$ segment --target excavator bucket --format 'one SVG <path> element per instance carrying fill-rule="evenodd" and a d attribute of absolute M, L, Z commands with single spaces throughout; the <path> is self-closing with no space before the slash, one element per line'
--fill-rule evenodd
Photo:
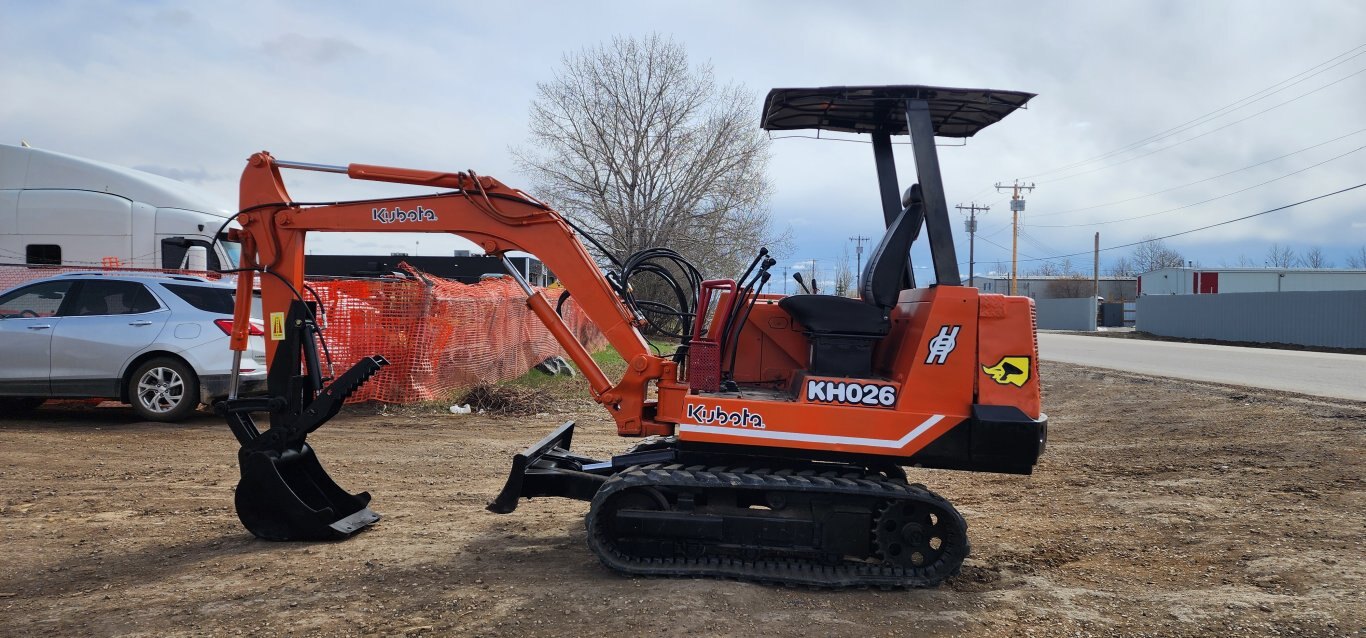
<path fill-rule="evenodd" d="M 217 407 L 227 417 L 230 427 L 242 446 L 238 453 L 241 477 L 236 489 L 235 504 L 240 521 L 253 534 L 262 539 L 284 541 L 337 540 L 345 538 L 380 519 L 380 515 L 369 509 L 370 495 L 366 492 L 352 494 L 337 485 L 323 467 L 305 437 L 339 412 L 345 399 L 389 362 L 378 356 L 364 358 L 322 390 L 291 418 L 281 418 L 281 414 L 290 412 L 287 402 L 277 397 L 237 398 L 220 403 Z M 270 429 L 261 433 L 252 419 L 251 412 L 270 412 L 277 417 Z"/>
<path fill-rule="evenodd" d="M 380 519 L 379 515 L 367 508 L 371 498 L 368 492 L 352 494 L 338 486 L 322 467 L 311 446 L 305 443 L 297 449 L 289 449 L 284 452 L 242 450 L 239 454 L 241 477 L 236 489 L 235 504 L 239 519 L 252 534 L 262 539 L 282 541 L 336 540 L 345 538 Z"/>

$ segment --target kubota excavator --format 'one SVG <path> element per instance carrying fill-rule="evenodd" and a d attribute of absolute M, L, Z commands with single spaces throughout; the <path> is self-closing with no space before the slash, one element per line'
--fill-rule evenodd
<path fill-rule="evenodd" d="M 264 152 L 251 156 L 241 181 L 241 259 L 232 347 L 240 355 L 246 344 L 254 279 L 260 279 L 261 305 L 268 320 L 268 395 L 231 398 L 217 405 L 241 444 L 236 508 L 245 527 L 260 538 L 280 540 L 340 539 L 378 520 L 367 493 L 352 494 L 339 487 L 323 469 L 305 437 L 339 412 L 345 398 L 387 363 L 379 352 L 332 379 L 324 375 L 317 307 L 304 294 L 305 237 L 311 232 L 444 232 L 464 236 L 493 256 L 521 250 L 540 257 L 628 365 L 621 380 L 609 380 L 546 299 L 509 268 L 534 312 L 582 371 L 594 397 L 613 418 L 622 437 L 649 437 L 619 456 L 600 461 L 571 452 L 574 423 L 566 423 L 513 458 L 509 479 L 487 509 L 511 513 L 522 498 L 555 496 L 589 501 L 586 541 L 605 565 L 630 574 L 723 577 L 812 586 L 932 587 L 957 571 L 970 550 L 964 520 L 947 500 L 906 478 L 903 466 L 1029 474 L 1044 448 L 1047 418 L 1042 411 L 1032 301 L 961 286 L 934 137 L 969 137 L 1026 104 L 1030 93 L 916 86 L 773 89 L 766 98 L 761 127 L 770 131 L 812 129 L 871 135 L 886 230 L 863 271 L 860 299 L 811 294 L 784 296 L 762 292 L 775 261 L 762 250 L 740 278 L 705 280 L 695 271 L 671 279 L 689 301 L 676 315 L 689 329 L 674 355 L 654 354 L 640 332 L 646 318 L 627 281 L 605 272 L 585 248 L 571 223 L 545 203 L 492 177 L 355 164 L 343 167 L 281 161 Z M 382 200 L 298 203 L 287 194 L 279 169 L 326 171 L 361 179 L 450 189 L 438 194 Z M 918 181 L 902 194 L 897 182 L 891 137 L 909 134 Z M 909 247 L 925 228 L 937 284 L 915 287 Z M 269 413 L 270 428 L 259 430 L 251 414 Z"/>

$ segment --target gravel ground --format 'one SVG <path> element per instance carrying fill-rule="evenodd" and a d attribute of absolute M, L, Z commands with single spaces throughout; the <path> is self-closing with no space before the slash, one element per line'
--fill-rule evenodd
<path fill-rule="evenodd" d="M 605 456 L 624 447 L 603 415 L 582 400 L 566 399 L 552 413 L 528 417 L 455 416 L 430 409 L 352 409 L 311 437 L 325 465 L 345 488 L 371 491 L 385 520 L 349 541 L 314 545 L 256 541 L 239 526 L 232 508 L 236 445 L 225 426 L 210 414 L 178 426 L 139 422 L 128 409 L 51 404 L 23 418 L 0 421 L 0 635 L 452 635 L 531 636 L 741 635 L 866 636 L 895 635 L 1053 636 L 1361 635 L 1366 632 L 1366 484 L 1366 404 L 1315 399 L 1045 363 L 1046 404 L 1051 416 L 1049 449 L 1032 477 L 917 470 L 911 477 L 952 499 L 968 519 L 974 552 L 959 575 L 938 589 L 907 591 L 823 591 L 708 580 L 639 579 L 620 576 L 599 565 L 584 544 L 584 503 L 540 498 L 503 517 L 482 509 L 506 477 L 509 457 L 565 419 L 580 421 L 575 448 Z"/>

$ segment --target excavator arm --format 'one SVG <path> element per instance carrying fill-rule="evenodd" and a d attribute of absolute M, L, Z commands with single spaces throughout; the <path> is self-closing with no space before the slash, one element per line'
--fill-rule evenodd
<path fill-rule="evenodd" d="M 608 408 L 622 436 L 673 434 L 673 425 L 655 420 L 654 404 L 645 398 L 651 381 L 680 390 L 675 362 L 653 355 L 637 328 L 640 318 L 624 304 L 562 216 L 546 204 L 495 179 L 470 172 L 448 173 L 357 164 L 342 167 L 280 161 L 263 151 L 252 156 L 242 176 L 239 238 L 242 249 L 231 349 L 245 350 L 252 289 L 259 275 L 263 313 L 272 329 L 267 342 L 268 368 L 293 366 L 292 375 L 300 365 L 294 352 L 281 357 L 282 324 L 293 330 L 309 318 L 295 306 L 303 306 L 305 243 L 309 232 L 417 232 L 450 233 L 472 240 L 492 256 L 518 250 L 536 255 L 552 270 L 583 311 L 628 364 L 626 374 L 615 383 L 608 378 L 546 300 L 510 269 L 527 295 L 527 304 L 586 376 L 596 400 Z M 453 189 L 443 194 L 313 205 L 293 202 L 281 177 L 280 168 L 343 173 L 355 179 Z M 311 347 L 312 336 L 300 338 L 302 347 Z M 272 387 L 271 394 L 285 394 L 285 387 Z"/>

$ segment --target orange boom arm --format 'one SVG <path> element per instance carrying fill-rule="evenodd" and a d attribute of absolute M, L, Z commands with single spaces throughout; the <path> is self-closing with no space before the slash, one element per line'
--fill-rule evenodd
<path fill-rule="evenodd" d="M 638 319 L 620 300 L 562 216 L 546 204 L 495 179 L 470 173 L 447 173 L 355 164 L 343 168 L 277 161 L 265 151 L 252 155 L 241 179 L 241 267 L 231 348 L 245 350 L 254 276 L 258 272 L 271 274 L 261 276 L 262 309 L 268 319 L 282 320 L 304 286 L 305 236 L 310 232 L 446 232 L 471 240 L 492 256 L 518 250 L 536 255 L 557 275 L 586 315 L 629 364 L 623 379 L 613 385 L 545 299 L 518 278 L 528 296 L 528 305 L 587 377 L 596 400 L 608 407 L 622 435 L 671 434 L 672 425 L 654 421 L 654 404 L 645 400 L 649 381 L 676 386 L 676 363 L 652 354 L 636 327 Z M 279 172 L 280 167 L 343 172 L 356 179 L 454 189 L 450 193 L 308 206 L 291 201 Z M 274 362 L 278 340 L 267 339 L 267 360 Z"/>

